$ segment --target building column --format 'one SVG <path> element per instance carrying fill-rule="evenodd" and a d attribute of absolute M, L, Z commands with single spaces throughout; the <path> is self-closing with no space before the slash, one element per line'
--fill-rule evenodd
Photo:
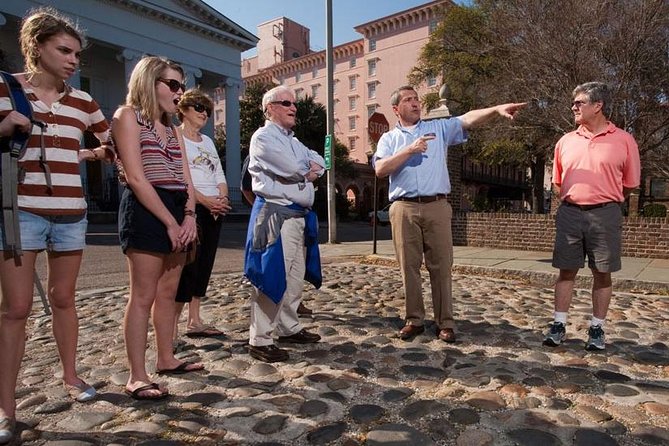
<path fill-rule="evenodd" d="M 241 79 L 227 78 L 224 85 L 225 91 L 225 115 L 226 147 L 225 151 L 226 169 L 226 177 L 229 189 L 230 198 L 234 204 L 238 204 L 242 203 L 242 199 L 240 190 L 241 168 L 240 135 L 239 97 L 241 84 Z"/>
<path fill-rule="evenodd" d="M 125 48 L 121 53 L 117 54 L 116 59 L 120 62 L 124 63 L 125 73 L 125 78 L 126 84 L 129 82 L 130 76 L 135 66 L 144 54 L 142 52 L 131 49 Z"/>
<path fill-rule="evenodd" d="M 184 82 L 188 89 L 197 87 L 198 83 L 197 79 L 202 79 L 202 72 L 199 68 L 184 64 L 179 64 L 184 71 Z"/>

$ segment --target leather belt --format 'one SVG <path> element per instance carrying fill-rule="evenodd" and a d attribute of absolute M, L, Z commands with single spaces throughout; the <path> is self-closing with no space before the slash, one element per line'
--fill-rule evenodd
<path fill-rule="evenodd" d="M 573 203 L 566 201 L 561 202 L 567 206 L 574 207 L 581 209 L 583 211 L 587 211 L 595 209 L 600 208 L 613 204 L 619 205 L 619 203 L 614 201 L 595 204 L 585 205 L 581 205 Z"/>
<path fill-rule="evenodd" d="M 446 200 L 446 194 L 435 194 L 437 195 L 426 196 L 406 197 L 402 197 L 396 198 L 396 201 L 402 201 L 418 203 L 429 203 L 440 200 Z"/>

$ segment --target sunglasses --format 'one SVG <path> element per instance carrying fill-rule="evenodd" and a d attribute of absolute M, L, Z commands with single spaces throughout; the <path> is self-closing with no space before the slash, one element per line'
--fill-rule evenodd
<path fill-rule="evenodd" d="M 168 86 L 171 92 L 176 93 L 181 89 L 183 93 L 184 92 L 186 91 L 186 85 L 174 79 L 172 79 L 158 78 L 157 81 L 161 82 Z"/>
<path fill-rule="evenodd" d="M 573 101 L 571 105 L 572 107 L 581 108 L 581 107 L 589 102 L 585 101 L 575 100 L 577 101 Z"/>
<path fill-rule="evenodd" d="M 272 101 L 271 104 L 279 104 L 283 106 L 284 107 L 290 107 L 291 105 L 296 106 L 298 105 L 296 104 L 298 103 L 287 100 L 284 100 L 280 101 Z"/>
<path fill-rule="evenodd" d="M 207 117 L 211 117 L 211 109 L 206 107 L 203 104 L 197 103 L 196 104 L 190 105 L 196 112 L 201 113 L 205 111 L 206 111 Z"/>

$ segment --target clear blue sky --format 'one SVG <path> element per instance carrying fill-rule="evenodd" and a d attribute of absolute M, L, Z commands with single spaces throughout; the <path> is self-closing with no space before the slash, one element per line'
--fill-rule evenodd
<path fill-rule="evenodd" d="M 326 42 L 325 29 L 326 16 L 325 12 L 326 0 L 203 0 L 208 4 L 233 21 L 255 35 L 259 24 L 278 17 L 284 16 L 310 29 L 310 38 L 311 48 L 316 51 L 325 49 Z M 332 0 L 333 18 L 333 44 L 338 45 L 363 37 L 352 28 L 361 24 L 417 6 L 428 3 L 430 0 Z M 255 49 L 244 53 L 245 57 L 255 54 Z"/>

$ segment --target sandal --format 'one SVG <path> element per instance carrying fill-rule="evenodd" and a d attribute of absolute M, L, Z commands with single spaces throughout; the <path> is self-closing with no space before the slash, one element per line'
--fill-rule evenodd
<path fill-rule="evenodd" d="M 91 386 L 82 380 L 80 380 L 80 383 L 75 385 L 71 385 L 64 383 L 65 390 L 67 391 L 71 398 L 78 402 L 85 402 L 90 401 L 94 399 L 97 393 L 95 388 Z"/>
<path fill-rule="evenodd" d="M 4 417 L 0 417 L 0 444 L 6 444 L 11 442 L 14 436 L 14 431 L 16 426 L 16 422 L 14 418 Z"/>
<path fill-rule="evenodd" d="M 162 391 L 158 383 L 151 383 L 149 384 L 143 385 L 131 391 L 126 387 L 124 391 L 127 395 L 136 400 L 160 400 L 165 398 L 169 396 L 169 391 Z M 160 394 L 156 395 L 142 395 L 142 392 L 146 392 L 151 390 L 157 390 L 161 392 Z"/>

